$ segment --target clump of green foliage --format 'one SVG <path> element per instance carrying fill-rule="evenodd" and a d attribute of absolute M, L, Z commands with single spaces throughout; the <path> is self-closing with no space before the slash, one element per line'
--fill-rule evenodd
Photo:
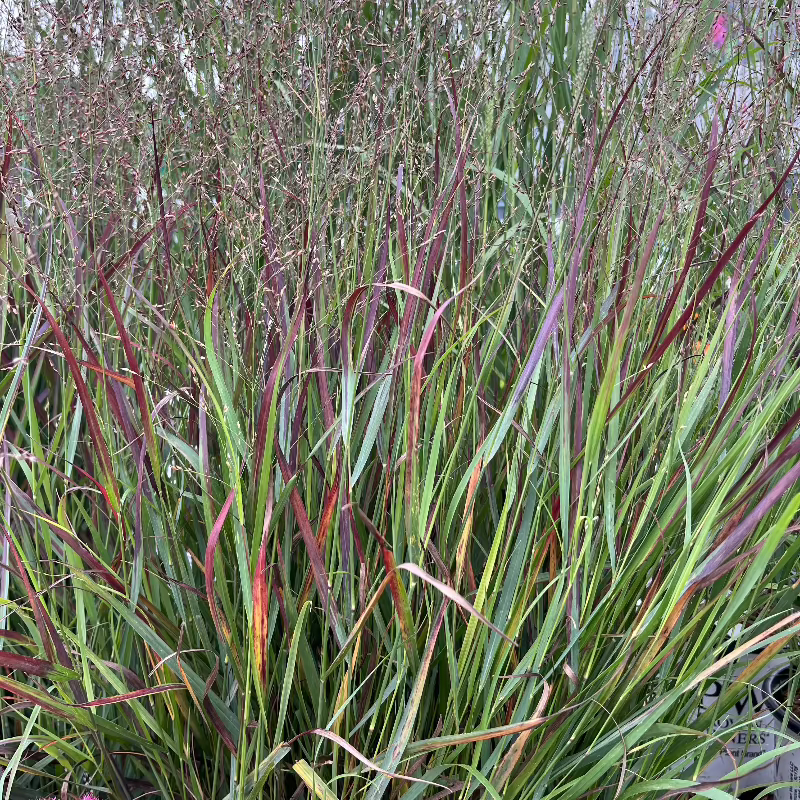
<path fill-rule="evenodd" d="M 4 122 L 0 226 L 2 507 L 0 789 L 8 799 L 82 794 L 119 798 L 513 798 L 542 800 L 735 795 L 736 774 L 714 787 L 696 777 L 726 746 L 711 724 L 743 695 L 746 680 L 779 652 L 791 653 L 800 624 L 797 595 L 800 422 L 800 231 L 796 223 L 798 35 L 790 4 L 661 4 L 498 2 L 162 3 L 82 2 L 13 4 L 4 29 Z M 697 717 L 706 683 L 761 647 L 750 671 Z"/>

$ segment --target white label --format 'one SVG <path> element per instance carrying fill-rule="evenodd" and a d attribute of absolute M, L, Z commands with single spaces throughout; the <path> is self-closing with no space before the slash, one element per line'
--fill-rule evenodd
<path fill-rule="evenodd" d="M 723 716 L 715 720 L 713 728 L 709 733 L 727 744 L 698 777 L 705 781 L 718 780 L 736 769 L 742 769 L 747 762 L 777 747 L 772 716 L 763 704 L 761 685 L 766 677 L 785 664 L 785 659 L 779 659 L 769 663 L 755 676 L 749 679 L 750 689 Z M 712 707 L 725 689 L 734 684 L 753 656 L 742 658 L 736 665 L 729 682 L 722 678 L 712 681 L 702 699 L 697 715 Z M 738 790 L 772 784 L 778 780 L 776 762 L 774 761 L 764 767 L 740 778 L 738 782 Z M 797 795 L 787 795 L 779 800 L 800 800 L 800 790 Z"/>
<path fill-rule="evenodd" d="M 776 763 L 775 780 L 776 784 L 791 782 L 795 784 L 794 786 L 784 787 L 774 790 L 774 800 L 800 800 L 800 752 L 792 751 L 779 757 Z M 775 733 L 776 747 L 789 744 L 798 736 L 787 728 L 784 735 Z M 772 715 L 771 725 L 777 732 L 781 731 L 783 724 L 783 713 L 776 713 Z"/>

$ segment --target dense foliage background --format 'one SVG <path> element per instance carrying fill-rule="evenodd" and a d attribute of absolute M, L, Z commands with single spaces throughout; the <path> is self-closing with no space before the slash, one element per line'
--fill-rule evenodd
<path fill-rule="evenodd" d="M 777 652 L 792 657 L 799 629 L 800 233 L 796 192 L 800 15 L 795 3 L 445 2 L 272 3 L 8 0 L 1 13 L 3 135 L 0 234 L 2 506 L 0 788 L 5 798 L 70 797 L 91 790 L 102 798 L 520 798 L 526 800 L 736 795 L 736 772 L 717 785 L 697 782 L 703 767 L 726 747 L 712 726 Z M 699 719 L 699 701 L 711 676 L 730 675 L 740 655 L 765 648 Z"/>

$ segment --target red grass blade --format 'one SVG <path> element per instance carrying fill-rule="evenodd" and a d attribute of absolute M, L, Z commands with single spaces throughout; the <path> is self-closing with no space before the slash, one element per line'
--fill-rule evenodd
<path fill-rule="evenodd" d="M 403 165 L 401 164 L 398 169 L 396 196 L 396 217 L 398 229 L 398 237 L 403 265 L 404 279 L 406 283 L 410 283 L 410 274 L 409 251 L 401 205 L 401 200 L 403 177 Z"/>
<path fill-rule="evenodd" d="M 343 641 L 341 633 L 340 618 L 336 603 L 330 593 L 330 586 L 323 558 L 310 524 L 306 510 L 299 492 L 295 485 L 290 492 L 290 502 L 300 529 L 304 544 L 310 560 L 315 582 L 324 608 L 330 615 L 333 626 L 334 634 L 339 644 Z M 275 450 L 284 482 L 288 484 L 292 477 L 288 464 L 277 441 L 275 441 Z"/>
<path fill-rule="evenodd" d="M 359 362 L 359 372 L 367 363 L 367 371 L 372 372 L 372 355 L 374 351 L 373 335 L 377 316 L 378 305 L 382 287 L 378 284 L 385 282 L 387 267 L 389 247 L 389 233 L 391 221 L 390 207 L 391 208 L 390 200 L 387 200 L 386 219 L 383 244 L 381 248 L 378 269 L 374 276 L 374 285 L 363 336 L 363 350 Z"/>
<path fill-rule="evenodd" d="M 700 580 L 705 576 L 716 572 L 742 544 L 771 509 L 791 487 L 800 480 L 800 463 L 797 463 L 783 476 L 736 528 L 715 550 L 693 583 Z"/>
<path fill-rule="evenodd" d="M 265 531 L 262 541 L 253 582 L 253 638 L 255 669 L 256 674 L 261 683 L 262 688 L 266 691 L 267 683 L 269 594 L 267 583 L 266 549 L 267 539 Z"/>
<path fill-rule="evenodd" d="M 109 266 L 104 272 L 105 279 L 109 280 L 113 274 L 121 269 L 128 263 L 134 260 L 145 245 L 157 230 L 158 225 L 153 227 L 140 236 L 129 250 L 117 261 Z M 172 215 L 171 227 L 174 227 L 177 222 L 196 205 L 196 202 L 192 202 L 183 206 Z"/>
<path fill-rule="evenodd" d="M 681 273 L 657 321 L 652 340 L 647 352 L 651 353 L 657 345 L 665 326 L 681 292 L 697 251 L 706 217 L 708 201 L 713 181 L 713 175 L 719 151 L 718 144 L 718 119 L 716 114 L 713 119 L 710 145 L 700 203 L 692 235 Z"/>
<path fill-rule="evenodd" d="M 610 411 L 609 418 L 617 413 L 627 400 L 640 385 L 686 324 L 697 307 L 709 292 L 725 267 L 742 244 L 747 236 L 774 199 L 790 174 L 800 155 L 800 148 L 795 154 L 786 170 L 768 197 L 745 225 L 731 244 L 720 257 L 715 267 L 708 276 L 673 327 L 649 359 L 643 366 L 616 406 Z"/>
<path fill-rule="evenodd" d="M 203 707 L 217 732 L 229 751 L 235 756 L 237 755 L 237 747 L 224 723 L 211 702 L 208 696 L 218 674 L 219 668 L 219 658 L 217 657 L 215 665 L 206 683 L 202 703 Z"/>
<path fill-rule="evenodd" d="M 49 661 L 53 662 L 57 660 L 60 665 L 71 671 L 73 667 L 69 654 L 63 642 L 38 595 L 33 589 L 11 533 L 3 527 L 3 532 L 9 544 L 9 551 L 13 556 L 20 576 L 26 591 L 44 649 Z M 85 699 L 85 694 L 81 683 L 77 680 L 71 680 L 69 684 L 75 698 L 81 703 Z"/>
<path fill-rule="evenodd" d="M 29 676 L 34 676 L 53 680 L 63 675 L 63 668 L 47 660 L 25 656 L 5 651 L 0 651 L 0 668 L 6 669 L 11 671 L 18 670 Z M 78 676 L 73 673 L 73 678 Z"/>
<path fill-rule="evenodd" d="M 419 423 L 424 359 L 438 323 L 450 303 L 459 298 L 468 287 L 464 286 L 457 293 L 446 300 L 434 314 L 421 339 L 415 357 L 411 391 L 408 430 L 407 462 L 405 476 L 406 528 L 408 542 L 417 558 L 421 545 L 418 534 L 417 521 L 418 512 L 415 485 L 416 450 L 419 433 Z"/>
<path fill-rule="evenodd" d="M 564 292 L 558 291 L 555 296 L 544 320 L 530 356 L 523 371 L 515 391 L 513 401 L 515 405 L 519 405 L 531 379 L 536 367 L 544 352 L 547 342 L 557 326 L 559 316 L 564 298 Z"/>
<path fill-rule="evenodd" d="M 205 557 L 205 574 L 206 592 L 211 614 L 218 632 L 230 646 L 231 642 L 230 628 L 218 608 L 216 603 L 214 587 L 214 559 L 220 535 L 235 496 L 235 487 L 230 492 L 215 522 L 208 541 Z"/>
<path fill-rule="evenodd" d="M 297 310 L 284 342 L 279 356 L 272 369 L 262 396 L 257 429 L 257 435 L 255 447 L 255 485 L 259 484 L 262 465 L 266 444 L 267 431 L 271 402 L 278 381 L 283 371 L 286 360 L 299 331 L 305 308 L 305 294 L 297 305 Z"/>
<path fill-rule="evenodd" d="M 341 341 L 342 379 L 342 431 L 343 439 L 348 442 L 351 428 L 353 407 L 355 396 L 355 376 L 350 375 L 353 368 L 352 361 L 352 355 L 350 351 L 350 329 L 356 306 L 361 296 L 367 289 L 368 285 L 361 285 L 354 290 L 348 299 L 343 313 Z"/>
<path fill-rule="evenodd" d="M 72 351 L 64 333 L 49 310 L 39 296 L 29 288 L 27 284 L 23 284 L 28 292 L 34 297 L 41 308 L 49 323 L 66 359 L 85 412 L 90 432 L 105 480 L 106 486 L 110 493 L 110 503 L 115 516 L 118 516 L 120 500 L 118 491 L 109 453 L 88 389 L 81 373 L 80 366 Z"/>
<path fill-rule="evenodd" d="M 87 361 L 79 360 L 79 364 L 91 370 L 97 374 L 117 381 L 135 390 L 135 384 L 133 379 L 109 369 Z"/>
<path fill-rule="evenodd" d="M 143 427 L 149 463 L 149 475 L 154 481 L 154 489 L 160 492 L 160 460 L 144 385 L 135 353 L 121 314 L 114 298 L 109 283 L 100 269 L 98 275 L 103 287 L 122 342 L 127 361 L 132 374 Z"/>
<path fill-rule="evenodd" d="M 186 690 L 186 686 L 182 683 L 176 683 L 172 684 L 165 684 L 154 687 L 145 688 L 119 695 L 104 698 L 84 703 L 76 704 L 82 708 L 90 708 L 111 705 L 126 702 L 144 697 L 155 695 L 178 690 Z"/>
<path fill-rule="evenodd" d="M 9 678 L 0 677 L 0 689 L 40 706 L 49 713 L 70 721 L 74 724 L 87 728 L 91 723 L 88 713 L 79 706 L 63 703 L 48 693 L 37 689 Z"/>
<path fill-rule="evenodd" d="M 333 484 L 328 491 L 323 505 L 323 509 L 318 526 L 316 536 L 316 541 L 318 546 L 321 550 L 326 541 L 337 506 L 340 490 L 340 481 L 341 471 L 339 468 L 336 473 Z M 297 605 L 298 608 L 302 607 L 308 599 L 311 590 L 312 574 L 309 570 L 304 583 Z"/>

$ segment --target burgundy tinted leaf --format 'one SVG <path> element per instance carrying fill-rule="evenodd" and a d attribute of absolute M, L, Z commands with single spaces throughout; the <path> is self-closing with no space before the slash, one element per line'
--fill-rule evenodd
<path fill-rule="evenodd" d="M 121 314 L 111 291 L 110 286 L 103 273 L 99 270 L 98 274 L 103 287 L 122 342 L 127 361 L 132 374 L 144 432 L 148 456 L 149 466 L 148 471 L 155 490 L 159 490 L 160 484 L 158 472 L 160 464 L 155 436 L 152 426 L 151 418 L 144 385 L 135 353 Z"/>
<path fill-rule="evenodd" d="M 558 319 L 563 303 L 564 293 L 559 291 L 553 298 L 551 306 L 547 313 L 534 345 L 533 349 L 520 378 L 514 394 L 514 404 L 519 405 L 536 368 L 544 352 L 548 340 L 558 325 Z"/>
<path fill-rule="evenodd" d="M 312 529 L 304 504 L 295 485 L 290 492 L 290 502 L 300 529 L 306 550 L 309 557 L 314 578 L 323 606 L 330 616 L 337 641 L 341 646 L 342 642 L 340 634 L 339 613 L 334 600 L 330 594 L 329 583 L 324 561 Z M 278 442 L 276 440 L 275 449 L 280 469 L 285 483 L 291 481 L 292 475 Z"/>
<path fill-rule="evenodd" d="M 134 260 L 141 250 L 157 230 L 158 226 L 153 226 L 150 230 L 144 233 L 134 244 L 125 255 L 121 257 L 118 261 L 110 265 L 104 272 L 105 279 L 109 280 L 114 273 L 121 269 L 128 263 Z M 191 202 L 177 210 L 172 217 L 171 227 L 195 206 L 196 202 Z"/>
<path fill-rule="evenodd" d="M 420 249 L 417 260 L 412 287 L 417 290 L 423 290 L 423 296 L 427 274 L 435 274 L 441 259 L 444 254 L 443 243 L 445 239 L 445 232 L 451 211 L 457 187 L 457 176 L 449 191 L 438 196 L 430 215 L 423 239 L 423 245 Z M 410 343 L 410 334 L 417 306 L 416 301 L 412 299 L 406 304 L 397 349 L 397 363 L 403 359 Z M 456 169 L 456 176 L 464 169 L 468 145 L 461 148 Z M 449 195 L 444 211 L 439 214 L 444 198 Z M 433 235 L 434 226 L 438 220 L 437 234 Z"/>
<path fill-rule="evenodd" d="M 704 453 L 715 439 L 716 435 L 732 404 L 739 392 L 749 368 L 753 355 L 757 337 L 758 322 L 755 298 L 751 296 L 751 311 L 753 318 L 752 334 L 751 341 L 746 360 L 740 372 L 733 390 L 729 392 L 721 408 L 716 421 L 711 431 L 705 438 L 705 442 L 702 447 L 700 453 Z"/>
<path fill-rule="evenodd" d="M 456 166 L 456 173 L 446 206 L 439 223 L 438 231 L 433 243 L 430 256 L 427 263 L 425 275 L 433 275 L 437 274 L 444 256 L 446 239 L 446 229 L 452 209 L 456 191 L 463 184 L 463 180 L 459 182 L 458 176 L 463 175 L 469 144 L 468 140 L 460 150 Z M 424 288 L 424 281 L 419 288 Z"/>
<path fill-rule="evenodd" d="M 114 662 L 108 661 L 104 661 L 105 666 L 106 666 L 122 675 L 126 680 L 129 685 L 133 686 L 137 689 L 142 689 L 146 688 L 144 683 L 139 676 L 130 669 Z"/>
<path fill-rule="evenodd" d="M 302 301 L 298 302 L 296 311 L 279 356 L 272 369 L 262 396 L 257 429 L 257 436 L 255 450 L 255 485 L 258 486 L 265 448 L 271 401 L 277 383 L 282 373 L 289 354 L 299 330 L 305 308 L 305 295 L 303 295 Z"/>
<path fill-rule="evenodd" d="M 790 416 L 790 417 L 773 437 L 768 444 L 766 448 L 767 452 L 774 452 L 783 439 L 788 435 L 793 432 L 796 427 L 800 424 L 800 408 Z M 760 455 L 756 458 L 760 461 Z"/>
<path fill-rule="evenodd" d="M 337 506 L 340 490 L 340 483 L 341 469 L 337 469 L 333 484 L 327 492 L 316 534 L 316 542 L 321 551 L 326 541 Z M 311 589 L 312 575 L 310 571 L 306 577 L 297 607 L 302 607 L 308 599 Z"/>
<path fill-rule="evenodd" d="M 215 682 L 216 682 L 219 672 L 219 658 L 217 655 L 215 659 L 215 664 L 204 685 L 203 700 L 205 701 L 208 697 Z"/>
<path fill-rule="evenodd" d="M 72 351 L 64 333 L 49 310 L 39 296 L 25 285 L 29 292 L 36 300 L 46 317 L 49 323 L 66 359 L 82 404 L 96 452 L 103 472 L 107 487 L 112 492 L 111 501 L 112 510 L 116 516 L 119 508 L 119 496 L 107 446 L 88 389 L 81 373 L 80 366 Z"/>
<path fill-rule="evenodd" d="M 266 531 L 262 539 L 253 585 L 253 638 L 255 671 L 263 689 L 267 687 L 268 637 L 269 594 L 267 583 L 266 549 L 267 539 Z"/>
<path fill-rule="evenodd" d="M 59 668 L 50 661 L 42 659 L 20 655 L 5 651 L 0 651 L 0 667 L 9 670 L 18 670 L 28 675 L 44 678 L 50 678 L 57 674 Z"/>
<path fill-rule="evenodd" d="M 213 726 L 228 750 L 236 757 L 237 751 L 236 744 L 227 728 L 217 712 L 209 698 L 203 699 L 203 707 L 207 714 Z"/>
<path fill-rule="evenodd" d="M 107 368 L 99 366 L 87 361 L 79 360 L 79 364 L 99 375 L 110 378 L 132 389 L 135 389 L 135 384 L 133 379 Z"/>
<path fill-rule="evenodd" d="M 705 575 L 713 572 L 724 564 L 728 559 L 746 540 L 766 515 L 788 490 L 794 486 L 800 479 L 800 463 L 797 463 L 768 491 L 764 497 L 736 528 L 731 535 L 727 537 L 723 543 L 716 548 L 693 583 L 702 579 Z"/>
<path fill-rule="evenodd" d="M 409 252 L 404 220 L 401 205 L 401 196 L 403 176 L 403 165 L 401 164 L 398 169 L 396 200 L 396 217 L 398 229 L 398 237 L 403 265 L 404 279 L 406 283 L 410 283 L 410 271 Z"/>
<path fill-rule="evenodd" d="M 639 387 L 646 377 L 687 323 L 695 310 L 710 291 L 725 267 L 742 244 L 749 233 L 766 210 L 781 188 L 790 174 L 800 154 L 799 149 L 795 154 L 786 170 L 768 197 L 745 225 L 731 244 L 720 257 L 716 265 L 672 328 L 650 358 L 649 362 L 643 365 L 636 378 L 627 389 L 625 393 L 616 406 L 610 411 L 610 416 L 615 415 L 635 390 Z"/>
<path fill-rule="evenodd" d="M 17 571 L 23 582 L 34 616 L 36 624 L 46 655 L 51 661 L 55 659 L 55 651 L 49 637 L 48 628 L 44 619 L 46 613 L 37 594 L 30 583 L 27 571 L 19 556 L 16 546 L 10 534 L 4 527 L 3 533 L 9 545 L 9 549 L 17 565 Z"/>
<path fill-rule="evenodd" d="M 731 513 L 747 502 L 761 490 L 785 464 L 800 454 L 800 437 L 793 440 L 759 475 L 757 479 L 736 502 L 730 509 Z M 742 483 L 746 476 L 743 476 Z"/>
<path fill-rule="evenodd" d="M 52 698 L 49 694 L 9 678 L 0 677 L 0 688 L 24 700 L 30 701 L 35 705 L 39 705 L 47 712 L 76 723 L 86 724 L 89 720 L 84 716 L 87 712 L 75 707 L 59 702 L 56 698 Z"/>
<path fill-rule="evenodd" d="M 349 426 L 352 421 L 350 417 L 353 411 L 354 396 L 355 388 L 354 384 L 355 378 L 351 378 L 352 362 L 352 355 L 350 349 L 350 330 L 357 303 L 368 287 L 367 285 L 361 285 L 354 290 L 346 303 L 343 315 L 341 341 L 342 357 L 342 425 L 345 432 L 349 435 Z"/>
<path fill-rule="evenodd" d="M 141 434 L 135 431 L 125 396 L 119 383 L 135 388 L 134 380 L 101 366 L 99 361 L 79 327 L 70 314 L 68 318 L 73 331 L 79 339 L 89 362 L 79 361 L 81 365 L 87 367 L 95 374 L 102 377 L 104 386 L 108 391 L 106 396 L 112 413 L 124 432 L 135 457 L 138 461 L 139 441 Z M 81 471 L 81 474 L 85 474 L 92 482 L 96 484 L 108 501 L 107 494 L 104 487 L 96 482 L 94 478 Z M 105 378 L 113 378 L 111 382 L 106 382 Z M 49 331 L 50 326 L 46 323 Z"/>
<path fill-rule="evenodd" d="M 235 495 L 235 487 L 230 492 L 211 531 L 207 545 L 205 557 L 205 574 L 206 592 L 211 613 L 217 630 L 226 642 L 230 643 L 230 630 L 226 621 L 217 607 L 214 588 L 214 559 L 220 535 L 234 499 Z"/>
<path fill-rule="evenodd" d="M 707 211 L 707 207 L 713 180 L 713 174 L 718 156 L 718 119 L 716 114 L 713 119 L 710 145 L 700 203 L 692 235 L 682 270 L 678 279 L 658 319 L 651 343 L 648 349 L 648 353 L 654 349 L 660 338 L 665 326 L 681 292 L 697 251 Z"/>
<path fill-rule="evenodd" d="M 127 702 L 141 698 L 158 694 L 179 690 L 185 690 L 186 686 L 182 683 L 177 683 L 173 684 L 165 684 L 154 687 L 140 689 L 127 693 L 78 704 L 82 708 L 89 708 L 110 705 Z"/>
<path fill-rule="evenodd" d="M 376 284 L 382 284 L 385 280 L 386 276 L 389 246 L 389 232 L 391 220 L 390 209 L 390 201 L 387 199 L 386 219 L 383 243 L 380 254 L 378 269 L 374 277 L 375 285 L 373 290 L 363 336 L 363 350 L 359 362 L 359 372 L 367 363 L 367 371 L 372 372 L 372 360 L 371 355 L 374 349 L 374 345 L 372 339 L 375 327 L 378 305 L 382 287 Z"/>
<path fill-rule="evenodd" d="M 40 518 L 47 523 L 52 533 L 56 535 L 78 555 L 84 563 L 88 565 L 93 574 L 98 575 L 116 591 L 124 595 L 126 593 L 125 586 L 114 571 L 104 565 L 100 560 L 79 538 L 45 515 L 41 513 Z"/>
<path fill-rule="evenodd" d="M 34 590 L 29 580 L 27 572 L 11 535 L 3 525 L 3 532 L 9 544 L 9 551 L 13 556 L 17 566 L 18 573 L 23 582 L 42 642 L 48 660 L 52 662 L 57 660 L 60 665 L 70 670 L 73 666 L 68 652 L 61 637 L 55 627 L 38 595 Z M 85 693 L 79 680 L 71 680 L 69 684 L 75 698 L 80 702 L 85 699 Z"/>
<path fill-rule="evenodd" d="M 392 551 L 388 542 L 364 511 L 359 507 L 357 509 L 360 517 L 369 531 L 379 544 L 386 575 L 376 595 L 378 598 L 388 584 L 393 598 L 403 641 L 410 658 L 416 658 L 416 646 L 414 640 L 414 626 L 406 591 L 397 571 L 397 565 Z M 376 601 L 374 597 L 371 603 Z"/>
<path fill-rule="evenodd" d="M 230 733 L 221 719 L 209 698 L 209 694 L 218 674 L 219 668 L 219 659 L 217 656 L 215 666 L 206 682 L 202 702 L 203 707 L 217 732 L 224 743 L 231 753 L 235 756 L 237 753 L 236 745 Z"/>
<path fill-rule="evenodd" d="M 18 632 L 10 630 L 0 630 L 0 638 L 19 643 L 29 647 L 35 647 L 36 645 L 34 641 L 28 637 Z"/>
<path fill-rule="evenodd" d="M 289 463 L 293 473 L 297 468 L 297 460 L 298 444 L 301 437 L 301 430 L 306 411 L 308 392 L 311 376 L 309 373 L 303 381 L 299 397 L 291 430 L 290 451 Z"/>

